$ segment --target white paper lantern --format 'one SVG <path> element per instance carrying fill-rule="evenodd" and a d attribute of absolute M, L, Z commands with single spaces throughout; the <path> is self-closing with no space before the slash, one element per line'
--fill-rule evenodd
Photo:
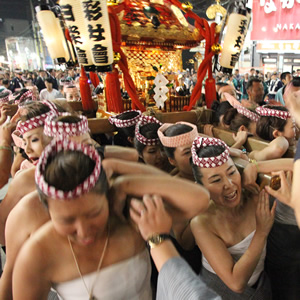
<path fill-rule="evenodd" d="M 85 23 L 84 16 L 80 0 L 61 0 L 60 3 L 61 10 L 69 30 L 69 33 L 75 46 L 78 62 L 85 67 L 92 67 L 92 58 L 90 54 L 89 47 L 89 42 L 87 38 L 88 34 L 87 27 L 86 29 Z"/>
<path fill-rule="evenodd" d="M 75 45 L 76 51 L 78 58 L 78 62 L 84 66 L 87 71 L 93 71 L 95 70 L 104 72 L 112 70 L 111 66 L 113 63 L 113 55 L 111 34 L 106 0 L 99 1 L 87 0 L 61 0 L 60 3 L 61 9 L 69 29 L 70 35 Z"/>
<path fill-rule="evenodd" d="M 226 32 L 220 60 L 220 65 L 225 69 L 230 69 L 232 70 L 235 66 L 239 59 L 240 53 L 243 47 L 244 42 L 247 32 L 250 20 L 249 15 L 246 9 L 240 9 L 238 13 L 230 13 L 227 24 L 227 28 Z"/>
<path fill-rule="evenodd" d="M 43 5 L 41 6 L 37 6 L 36 9 L 37 13 L 36 16 L 43 33 L 44 39 L 50 55 L 53 60 L 56 60 L 61 63 L 69 61 L 70 57 L 67 47 L 66 42 L 63 31 L 60 25 L 60 21 L 50 9 L 47 5 Z"/>

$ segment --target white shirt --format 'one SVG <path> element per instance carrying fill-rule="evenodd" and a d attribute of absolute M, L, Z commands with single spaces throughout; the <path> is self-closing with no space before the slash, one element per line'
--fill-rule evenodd
<path fill-rule="evenodd" d="M 57 90 L 56 89 L 52 89 L 52 90 L 50 93 L 47 89 L 43 89 L 42 91 L 41 89 L 40 96 L 40 100 L 47 100 L 51 101 L 57 98 L 62 98 L 62 97 L 61 93 Z"/>

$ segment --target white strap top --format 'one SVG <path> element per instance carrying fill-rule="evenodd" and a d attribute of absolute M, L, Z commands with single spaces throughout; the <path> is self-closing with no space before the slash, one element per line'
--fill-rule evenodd
<path fill-rule="evenodd" d="M 96 283 L 94 283 L 96 272 L 91 273 L 83 276 L 85 282 L 89 290 L 92 284 L 94 284 L 93 295 L 99 300 L 124 299 L 141 300 L 139 299 L 148 300 L 152 300 L 152 293 L 150 284 L 151 268 L 150 260 L 148 251 L 146 249 L 135 256 L 125 260 L 102 269 L 101 269 Z M 81 278 L 80 277 L 73 280 L 53 285 L 59 296 L 59 299 L 68 300 L 84 300 L 88 299 L 87 291 Z"/>
<path fill-rule="evenodd" d="M 254 235 L 255 231 L 251 233 L 245 238 L 237 244 L 228 248 L 228 250 L 232 256 L 235 263 L 236 262 L 237 262 L 241 256 L 245 253 L 249 246 L 251 242 Z M 253 273 L 248 282 L 248 286 L 251 286 L 255 284 L 264 268 L 264 262 L 266 254 L 266 243 L 258 263 Z M 215 274 L 215 272 L 210 265 L 204 256 L 203 254 L 202 256 L 202 265 L 209 271 Z"/>

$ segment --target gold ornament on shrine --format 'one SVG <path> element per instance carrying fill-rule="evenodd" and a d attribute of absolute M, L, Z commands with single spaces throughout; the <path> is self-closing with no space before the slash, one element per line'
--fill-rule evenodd
<path fill-rule="evenodd" d="M 114 52 L 114 64 L 116 64 L 121 60 L 121 56 L 120 53 L 116 52 Z"/>
<path fill-rule="evenodd" d="M 114 6 L 119 5 L 120 1 L 118 0 L 107 0 L 107 6 Z"/>
<path fill-rule="evenodd" d="M 215 19 L 217 14 L 218 13 L 222 15 L 223 18 L 226 14 L 226 9 L 220 5 L 220 0 L 216 0 L 216 4 L 212 4 L 211 7 L 210 5 L 206 11 L 206 14 L 209 19 Z"/>
<path fill-rule="evenodd" d="M 193 10 L 193 6 L 190 2 L 186 2 L 184 3 L 183 3 L 181 7 L 184 12 L 186 12 L 192 10 Z"/>
<path fill-rule="evenodd" d="M 211 49 L 215 54 L 219 54 L 222 50 L 222 49 L 221 45 L 217 43 L 218 44 L 213 44 L 211 48 Z"/>

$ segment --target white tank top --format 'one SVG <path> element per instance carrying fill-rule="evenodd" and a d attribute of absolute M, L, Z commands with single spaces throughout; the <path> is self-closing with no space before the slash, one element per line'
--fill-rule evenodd
<path fill-rule="evenodd" d="M 152 293 L 150 284 L 151 268 L 150 260 L 148 251 L 145 248 L 145 250 L 133 257 L 107 267 L 101 269 L 96 283 L 94 284 L 93 293 L 97 300 L 113 300 L 111 299 L 126 300 L 130 299 L 133 300 L 152 300 Z M 59 295 L 59 299 L 68 300 L 84 300 L 88 299 L 87 291 L 81 278 L 75 278 L 77 279 L 57 284 L 53 286 Z M 91 273 L 83 276 L 85 282 L 89 290 L 94 281 L 96 274 L 96 272 Z"/>
<path fill-rule="evenodd" d="M 244 253 L 245 253 L 249 246 L 251 242 L 254 235 L 255 231 L 251 233 L 245 238 L 237 244 L 228 248 L 227 248 L 230 253 L 232 256 L 234 261 L 237 262 Z M 264 268 L 264 262 L 266 254 L 266 243 L 258 263 L 253 273 L 248 282 L 248 286 L 251 286 L 255 284 Z M 203 267 L 209 271 L 215 274 L 216 274 L 204 256 L 203 254 L 202 256 L 202 263 Z"/>

